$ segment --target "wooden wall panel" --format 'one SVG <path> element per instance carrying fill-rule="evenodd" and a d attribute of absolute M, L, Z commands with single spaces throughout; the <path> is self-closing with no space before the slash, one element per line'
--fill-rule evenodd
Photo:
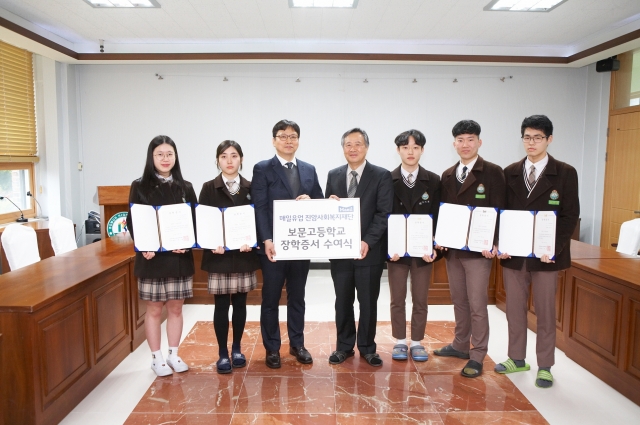
<path fill-rule="evenodd" d="M 119 344 L 124 340 L 130 341 L 129 310 L 128 277 L 126 272 L 113 277 L 105 284 L 95 289 L 92 293 L 92 312 L 94 316 L 92 322 L 94 326 L 93 332 L 95 360 L 96 364 L 115 346 Z"/>
<path fill-rule="evenodd" d="M 41 395 L 42 407 L 43 411 L 58 397 L 79 379 L 91 366 L 91 358 L 89 349 L 88 306 L 87 298 L 83 297 L 37 322 L 38 336 L 39 341 L 37 358 L 40 359 Z"/>
<path fill-rule="evenodd" d="M 568 337 L 582 344 L 587 348 L 603 357 L 613 364 L 617 364 L 619 353 L 618 349 L 620 336 L 619 332 L 620 328 L 622 311 L 622 295 L 599 284 L 602 279 L 594 275 L 592 279 L 574 278 L 571 308 L 571 329 Z"/>

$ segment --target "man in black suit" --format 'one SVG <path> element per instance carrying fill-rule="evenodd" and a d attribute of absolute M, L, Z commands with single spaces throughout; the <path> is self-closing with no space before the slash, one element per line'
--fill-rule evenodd
<path fill-rule="evenodd" d="M 310 264 L 310 260 L 275 261 L 276 250 L 273 243 L 273 200 L 283 200 L 322 199 L 323 195 L 314 166 L 294 157 L 299 145 L 300 128 L 294 121 L 281 120 L 272 128 L 273 142 L 277 154 L 273 158 L 259 162 L 254 166 L 251 193 L 255 207 L 257 235 L 261 245 L 259 251 L 263 277 L 261 316 L 261 331 L 266 354 L 265 364 L 271 368 L 281 368 L 279 351 L 281 344 L 281 338 L 279 326 L 279 302 L 283 286 L 286 281 L 287 299 L 287 324 L 290 343 L 290 352 L 300 363 L 307 364 L 312 363 L 312 357 L 304 346 L 305 287 Z"/>
<path fill-rule="evenodd" d="M 360 258 L 331 260 L 331 271 L 336 297 L 335 308 L 336 312 L 337 346 L 329 358 L 330 364 L 340 364 L 348 357 L 353 356 L 356 342 L 356 330 L 353 305 L 356 291 L 360 308 L 359 323 L 357 331 L 357 344 L 360 354 L 371 366 L 382 366 L 382 361 L 376 351 L 375 339 L 377 316 L 377 303 L 386 250 L 385 236 L 387 227 L 387 215 L 392 211 L 393 197 L 393 184 L 390 172 L 365 160 L 370 142 L 367 133 L 363 129 L 355 128 L 343 134 L 341 142 L 347 164 L 331 170 L 328 174 L 326 196 L 338 200 L 342 197 L 360 198 L 361 243 Z"/>

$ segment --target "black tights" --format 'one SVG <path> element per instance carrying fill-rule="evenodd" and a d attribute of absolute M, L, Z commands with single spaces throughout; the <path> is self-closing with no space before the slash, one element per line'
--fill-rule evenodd
<path fill-rule="evenodd" d="M 215 299 L 215 306 L 214 310 L 213 323 L 219 347 L 219 355 L 222 357 L 228 357 L 227 339 L 229 327 L 229 311 L 230 305 L 233 305 L 232 319 L 233 335 L 233 351 L 240 351 L 240 342 L 244 331 L 246 320 L 246 305 L 247 293 L 237 293 L 233 294 L 214 295 Z"/>

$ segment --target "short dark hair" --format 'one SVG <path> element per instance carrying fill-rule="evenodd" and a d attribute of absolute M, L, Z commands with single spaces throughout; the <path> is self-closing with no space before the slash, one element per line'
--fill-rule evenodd
<path fill-rule="evenodd" d="M 294 122 L 289 120 L 281 120 L 274 125 L 272 132 L 273 137 L 275 138 L 278 132 L 278 131 L 285 130 L 290 127 L 297 133 L 298 137 L 300 137 L 300 128 L 297 123 Z"/>
<path fill-rule="evenodd" d="M 543 115 L 533 115 L 524 119 L 521 126 L 521 137 L 523 137 L 525 132 L 526 128 L 530 128 L 541 131 L 548 137 L 553 134 L 553 124 L 547 116 Z"/>
<path fill-rule="evenodd" d="M 426 143 L 426 139 L 423 133 L 417 130 L 411 129 L 400 134 L 396 137 L 394 142 L 398 147 L 406 145 L 409 143 L 409 137 L 414 137 L 415 143 L 421 147 L 424 147 Z"/>
<path fill-rule="evenodd" d="M 454 138 L 462 134 L 471 134 L 475 135 L 479 137 L 480 136 L 481 128 L 479 124 L 475 121 L 471 120 L 461 120 L 453 127 L 452 132 Z"/>
<path fill-rule="evenodd" d="M 175 162 L 173 167 L 171 170 L 171 175 L 174 183 L 181 187 L 184 193 L 186 185 L 182 176 L 180 166 L 178 151 L 175 142 L 169 137 L 164 135 L 160 135 L 153 138 L 149 144 L 147 152 L 145 167 L 142 175 L 140 187 L 142 199 L 146 199 L 152 190 L 162 182 L 157 176 L 157 171 L 155 168 L 153 154 L 154 150 L 159 146 L 163 144 L 168 144 L 173 148 L 175 155 Z"/>
<path fill-rule="evenodd" d="M 351 128 L 353 129 L 349 130 L 342 135 L 341 142 L 341 146 L 344 146 L 345 138 L 351 134 L 358 133 L 359 133 L 363 136 L 365 143 L 365 145 L 368 149 L 369 145 L 369 138 L 367 134 L 363 129 L 359 128 Z"/>
<path fill-rule="evenodd" d="M 229 147 L 233 147 L 237 152 L 241 159 L 243 156 L 243 152 L 241 146 L 236 142 L 232 140 L 225 140 L 218 145 L 216 152 L 216 158 L 215 162 L 217 167 L 220 168 L 219 166 L 218 159 L 222 153 L 224 153 Z M 240 165 L 240 170 L 242 170 L 242 161 Z"/>

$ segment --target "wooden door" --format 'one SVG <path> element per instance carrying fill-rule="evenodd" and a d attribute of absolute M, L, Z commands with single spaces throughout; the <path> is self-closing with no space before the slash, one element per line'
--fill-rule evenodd
<path fill-rule="evenodd" d="M 611 115 L 610 119 L 605 178 L 605 184 L 601 238 L 601 248 L 616 249 L 610 244 L 617 243 L 621 224 L 626 221 L 640 217 L 640 111 Z"/>

